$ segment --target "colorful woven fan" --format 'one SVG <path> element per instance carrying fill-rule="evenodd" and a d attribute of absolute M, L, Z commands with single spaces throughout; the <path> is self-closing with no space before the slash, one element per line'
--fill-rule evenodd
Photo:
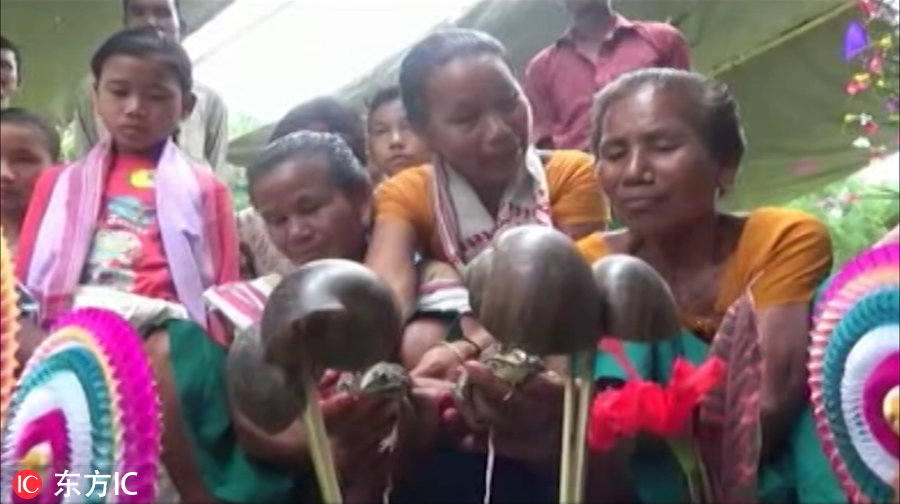
<path fill-rule="evenodd" d="M 71 490 L 67 502 L 153 502 L 155 495 L 155 485 L 161 444 L 160 409 L 152 371 L 137 334 L 129 324 L 115 314 L 99 309 L 83 309 L 75 312 L 59 320 L 52 333 L 38 348 L 28 362 L 12 398 L 8 418 L 2 437 L 2 475 L 0 479 L 0 501 L 14 501 L 12 479 L 18 470 L 31 469 L 41 474 L 45 486 L 39 498 L 43 502 L 62 502 L 64 493 L 54 497 L 60 477 L 55 476 L 67 470 L 72 477 L 68 480 L 79 490 L 80 498 Z M 84 476 L 95 472 L 109 477 L 106 497 L 98 497 L 99 487 L 87 498 L 93 481 Z M 128 496 L 121 488 L 118 496 L 114 495 L 115 476 L 118 471 L 119 479 L 128 473 L 134 473 L 127 481 Z"/>
<path fill-rule="evenodd" d="M 819 303 L 812 336 L 809 367 L 812 398 L 819 437 L 832 466 L 849 500 L 856 503 L 887 502 L 892 498 L 892 484 L 897 476 L 900 457 L 900 440 L 897 421 L 897 391 L 900 384 L 900 261 L 900 245 L 892 244 L 866 252 L 846 265 L 831 281 Z"/>
<path fill-rule="evenodd" d="M 17 304 L 18 299 L 15 288 L 16 282 L 10 253 L 0 228 L 0 430 L 4 424 L 11 393 L 15 380 L 14 374 L 17 368 L 16 353 L 18 346 L 16 337 L 18 330 L 18 320 L 19 312 Z"/>

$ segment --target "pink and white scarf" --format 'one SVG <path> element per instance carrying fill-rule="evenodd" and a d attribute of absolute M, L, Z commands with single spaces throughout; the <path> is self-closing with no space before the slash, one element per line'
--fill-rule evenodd
<path fill-rule="evenodd" d="M 24 281 L 38 297 L 47 318 L 51 320 L 71 307 L 92 242 L 102 203 L 106 177 L 111 163 L 112 148 L 107 140 L 92 148 L 86 157 L 63 169 L 54 185 L 37 234 Z M 206 328 L 207 322 L 201 294 L 222 276 L 217 270 L 227 247 L 234 244 L 221 243 L 214 227 L 219 224 L 212 198 L 204 197 L 205 185 L 214 178 L 209 168 L 192 162 L 169 140 L 158 161 L 156 183 L 157 214 L 164 248 L 178 297 L 192 319 Z"/>
<path fill-rule="evenodd" d="M 490 243 L 497 233 L 508 228 L 529 224 L 552 226 L 548 185 L 544 166 L 537 152 L 531 148 L 526 152 L 524 165 L 513 182 L 504 193 L 496 220 L 486 209 L 469 183 L 451 167 L 439 160 L 433 164 L 432 189 L 437 233 L 445 256 L 459 271 Z"/>

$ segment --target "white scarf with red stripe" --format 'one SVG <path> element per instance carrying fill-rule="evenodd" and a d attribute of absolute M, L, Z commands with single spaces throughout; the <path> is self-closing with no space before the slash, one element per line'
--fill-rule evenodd
<path fill-rule="evenodd" d="M 552 226 L 548 185 L 543 164 L 537 152 L 530 148 L 526 153 L 523 168 L 503 195 L 496 220 L 486 209 L 469 183 L 453 169 L 439 160 L 433 166 L 432 189 L 437 232 L 445 257 L 460 270 L 490 243 L 495 234 L 507 228 L 528 224 Z"/>
<path fill-rule="evenodd" d="M 229 283 L 211 288 L 204 292 L 204 300 L 212 312 L 220 314 L 239 331 L 243 331 L 260 322 L 267 301 L 271 293 L 281 281 L 282 276 L 273 274 L 250 281 L 242 281 Z"/>

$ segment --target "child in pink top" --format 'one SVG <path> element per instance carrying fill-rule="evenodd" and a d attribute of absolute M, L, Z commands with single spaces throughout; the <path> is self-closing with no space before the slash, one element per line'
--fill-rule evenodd
<path fill-rule="evenodd" d="M 202 298 L 203 290 L 238 278 L 236 229 L 229 192 L 206 165 L 199 164 L 182 153 L 172 140 L 180 121 L 190 113 L 194 104 L 190 59 L 182 47 L 149 27 L 122 31 L 109 38 L 92 58 L 97 110 L 112 138 L 95 146 L 85 158 L 65 167 L 47 171 L 38 181 L 20 237 L 18 275 L 37 297 L 49 322 L 72 307 L 99 306 L 116 310 L 141 329 L 148 329 L 170 318 L 189 318 L 208 329 Z"/>

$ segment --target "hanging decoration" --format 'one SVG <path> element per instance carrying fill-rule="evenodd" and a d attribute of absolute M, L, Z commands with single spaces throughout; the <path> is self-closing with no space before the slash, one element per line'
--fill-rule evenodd
<path fill-rule="evenodd" d="M 830 281 L 817 305 L 811 339 L 809 367 L 811 396 L 819 440 L 850 503 L 890 502 L 894 492 L 892 485 L 900 473 L 900 367 L 900 283 L 897 272 L 900 261 L 900 245 L 895 243 L 867 251 L 846 264 Z"/>
<path fill-rule="evenodd" d="M 893 142 L 886 140 L 883 129 L 898 130 L 898 85 L 900 66 L 900 43 L 898 32 L 900 17 L 897 0 L 860 0 L 861 19 L 852 21 L 847 27 L 844 38 L 843 58 L 854 69 L 845 87 L 852 108 L 857 108 L 860 100 L 874 95 L 881 104 L 877 111 L 851 112 L 845 114 L 843 121 L 846 129 L 853 139 L 851 143 L 854 148 L 867 150 L 875 160 L 896 149 L 900 141 L 895 132 Z"/>

